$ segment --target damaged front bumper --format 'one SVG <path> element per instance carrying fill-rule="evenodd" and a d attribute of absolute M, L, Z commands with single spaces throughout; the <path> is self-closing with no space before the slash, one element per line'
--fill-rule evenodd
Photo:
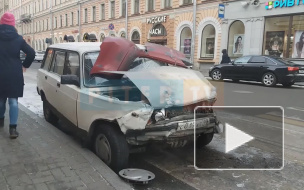
<path fill-rule="evenodd" d="M 142 130 L 126 130 L 126 137 L 129 144 L 136 145 L 146 144 L 147 142 L 156 141 L 168 141 L 166 142 L 175 141 L 188 141 L 194 139 L 194 126 L 196 131 L 195 130 L 196 135 L 204 133 L 218 133 L 222 132 L 221 126 L 214 113 L 210 113 L 206 114 L 196 114 L 196 119 L 194 119 L 194 115 L 179 116 L 172 119 L 159 122 L 157 124 L 153 124 L 146 126 L 146 128 Z"/>

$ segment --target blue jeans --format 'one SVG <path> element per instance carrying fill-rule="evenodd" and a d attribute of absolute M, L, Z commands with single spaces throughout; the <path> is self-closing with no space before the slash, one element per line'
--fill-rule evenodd
<path fill-rule="evenodd" d="M 9 109 L 10 125 L 17 125 L 18 117 L 18 110 L 19 112 L 18 105 L 18 99 L 16 98 L 8 98 L 9 104 Z M 4 116 L 6 109 L 6 104 L 7 98 L 0 98 L 0 118 L 4 118 Z"/>

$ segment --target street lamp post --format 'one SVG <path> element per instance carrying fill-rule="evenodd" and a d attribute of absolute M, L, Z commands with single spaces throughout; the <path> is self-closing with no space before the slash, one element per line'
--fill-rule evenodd
<path fill-rule="evenodd" d="M 126 13 L 125 18 L 126 16 L 125 23 L 126 21 L 125 25 L 125 29 L 126 35 L 125 33 L 125 38 L 128 39 L 128 0 L 126 0 Z"/>
<path fill-rule="evenodd" d="M 53 26 L 54 28 L 53 17 L 53 1 L 50 1 L 50 7 L 51 21 L 51 44 L 54 44 L 54 31 Z"/>
<path fill-rule="evenodd" d="M 81 35 L 81 0 L 78 0 L 79 10 L 79 16 L 78 21 L 79 25 L 79 29 L 78 34 L 79 32 L 78 41 L 79 42 L 81 42 L 81 38 L 82 40 Z"/>
<path fill-rule="evenodd" d="M 193 64 L 194 61 L 194 55 L 195 45 L 196 29 L 196 16 L 197 4 L 196 0 L 193 0 L 193 22 L 192 35 L 191 50 L 191 60 Z"/>

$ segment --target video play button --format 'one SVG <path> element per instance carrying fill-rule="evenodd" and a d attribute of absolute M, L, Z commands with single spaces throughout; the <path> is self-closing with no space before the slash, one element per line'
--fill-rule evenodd
<path fill-rule="evenodd" d="M 225 152 L 227 153 L 248 142 L 254 139 L 255 138 L 251 136 L 236 128 L 232 126 L 227 123 L 224 125 L 226 126 L 225 133 Z"/>

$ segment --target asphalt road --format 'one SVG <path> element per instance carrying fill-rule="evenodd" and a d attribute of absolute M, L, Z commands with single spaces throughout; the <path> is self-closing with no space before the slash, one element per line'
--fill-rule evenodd
<path fill-rule="evenodd" d="M 276 171 L 239 171 L 235 170 L 229 171 L 198 171 L 194 169 L 194 149 L 192 143 L 183 148 L 173 149 L 166 149 L 156 146 L 149 147 L 145 153 L 135 153 L 130 156 L 130 167 L 146 169 L 155 173 L 156 177 L 154 181 L 147 185 L 134 185 L 134 189 L 155 190 L 165 190 L 169 189 L 179 190 L 202 189 L 304 189 L 304 182 L 302 178 L 304 174 L 304 149 L 302 145 L 304 144 L 304 127 L 303 123 L 304 117 L 303 87 L 296 86 L 291 88 L 275 87 L 269 88 L 256 83 L 248 83 L 216 82 L 210 81 L 216 87 L 218 95 L 217 106 L 281 106 L 285 109 L 284 150 L 284 169 Z M 213 141 L 206 147 L 197 151 L 196 157 L 197 161 L 197 166 L 203 168 L 213 168 L 215 167 L 235 169 L 240 168 L 280 168 L 282 161 L 281 140 L 282 142 L 282 125 L 279 114 L 275 112 L 271 112 L 267 113 L 254 111 L 253 114 L 245 116 L 240 113 L 231 113 L 231 112 L 219 114 L 222 122 L 228 122 L 238 128 L 255 137 L 255 140 L 229 153 L 225 153 L 225 137 L 223 134 L 215 135 Z M 32 63 L 31 72 L 35 71 L 41 65 L 38 63 Z"/>

